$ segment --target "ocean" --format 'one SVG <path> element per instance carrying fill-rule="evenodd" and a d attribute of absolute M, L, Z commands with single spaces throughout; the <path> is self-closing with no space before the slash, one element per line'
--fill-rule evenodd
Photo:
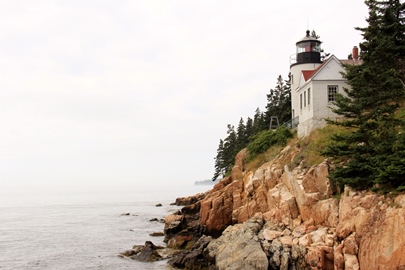
<path fill-rule="evenodd" d="M 4 190 L 0 191 L 0 270 L 31 269 L 59 269 L 64 270 L 75 269 L 170 269 L 164 261 L 152 263 L 144 263 L 118 257 L 119 253 L 132 248 L 133 245 L 143 245 L 148 239 L 156 245 L 164 245 L 162 237 L 150 237 L 150 233 L 163 231 L 164 224 L 150 219 L 161 219 L 181 207 L 170 205 L 177 197 L 193 195 L 197 193 L 207 191 L 211 186 L 191 186 L 174 187 L 161 190 L 152 189 L 130 190 L 126 189 L 74 191 L 40 191 L 31 190 L 8 192 Z M 162 203 L 162 207 L 156 207 L 158 203 Z M 121 215 L 128 212 L 130 215 Z"/>

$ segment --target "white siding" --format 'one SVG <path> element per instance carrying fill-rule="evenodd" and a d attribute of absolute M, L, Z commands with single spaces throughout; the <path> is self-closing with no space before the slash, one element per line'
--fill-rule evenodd
<path fill-rule="evenodd" d="M 334 57 L 329 60 L 327 64 L 323 66 L 319 72 L 313 76 L 312 80 L 344 80 L 340 72 L 344 70 L 339 61 Z"/>
<path fill-rule="evenodd" d="M 299 95 L 297 92 L 298 88 L 300 84 L 304 84 L 305 82 L 302 76 L 302 70 L 313 70 L 317 68 L 320 64 L 318 63 L 306 63 L 304 64 L 300 64 L 292 66 L 290 70 L 292 75 L 293 79 L 291 86 L 291 97 L 293 116 L 294 117 L 298 116 L 299 114 L 300 109 L 299 108 L 300 104 Z"/>
<path fill-rule="evenodd" d="M 312 131 L 317 128 L 323 127 L 326 123 L 324 119 L 335 119 L 340 116 L 332 112 L 331 108 L 334 104 L 328 100 L 328 85 L 338 85 L 338 92 L 344 94 L 343 88 L 348 88 L 348 86 L 341 74 L 343 68 L 336 57 L 332 56 L 312 77 L 309 81 L 303 83 L 302 70 L 309 70 L 307 66 L 299 71 L 293 70 L 299 74 L 301 81 L 295 82 L 294 85 L 299 88 L 292 91 L 292 108 L 295 114 L 294 116 L 299 116 L 298 135 L 300 137 L 306 136 Z M 302 101 L 302 109 L 300 105 L 300 96 L 307 98 L 306 102 Z M 310 102 L 308 105 L 308 89 L 311 89 Z M 302 68 L 300 64 L 298 68 Z"/>

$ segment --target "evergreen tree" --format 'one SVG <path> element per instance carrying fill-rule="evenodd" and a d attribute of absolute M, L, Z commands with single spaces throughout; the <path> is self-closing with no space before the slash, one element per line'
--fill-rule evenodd
<path fill-rule="evenodd" d="M 288 80 L 284 80 L 280 74 L 277 80 L 276 86 L 274 89 L 270 89 L 270 93 L 267 96 L 267 102 L 265 116 L 265 122 L 269 127 L 271 119 L 271 116 L 277 116 L 280 124 L 284 123 L 291 120 L 291 90 L 290 73 Z"/>
<path fill-rule="evenodd" d="M 264 116 L 264 115 L 260 110 L 258 107 L 255 112 L 255 114 L 253 120 L 253 135 L 258 133 L 261 131 L 268 129 L 268 126 L 265 125 Z"/>
<path fill-rule="evenodd" d="M 249 142 L 250 138 L 254 135 L 253 128 L 253 121 L 249 116 L 246 121 L 245 134 L 246 140 L 247 138 L 247 143 Z"/>
<path fill-rule="evenodd" d="M 223 169 L 225 173 L 227 173 L 231 170 L 234 163 L 235 157 L 238 151 L 237 144 L 237 135 L 236 133 L 233 125 L 228 124 L 228 128 L 227 133 L 229 135 L 225 138 L 223 146 L 224 150 L 223 151 L 224 167 Z"/>
<path fill-rule="evenodd" d="M 346 96 L 337 94 L 334 112 L 345 117 L 343 121 L 330 121 L 331 123 L 348 128 L 348 132 L 334 135 L 330 144 L 324 154 L 339 162 L 343 161 L 344 166 L 339 166 L 328 176 L 342 186 L 346 184 L 355 188 L 372 188 L 397 187 L 405 185 L 405 170 L 396 169 L 404 160 L 402 153 L 405 148 L 405 141 L 402 134 L 405 124 L 404 119 L 396 117 L 397 110 L 405 99 L 404 78 L 405 42 L 405 33 L 404 16 L 405 4 L 401 4 L 399 0 L 378 1 L 374 0 L 366 0 L 365 2 L 369 9 L 368 26 L 364 28 L 355 28 L 362 32 L 364 40 L 360 45 L 362 65 L 347 65 L 344 76 L 352 89 L 345 89 Z"/>
<path fill-rule="evenodd" d="M 241 116 L 237 130 L 237 147 L 238 151 L 242 150 L 246 146 L 248 142 L 248 138 L 246 132 L 246 126 L 245 126 L 243 118 Z"/>
<path fill-rule="evenodd" d="M 215 171 L 214 175 L 212 179 L 214 182 L 221 174 L 222 176 L 225 174 L 224 167 L 225 169 L 224 162 L 224 144 L 222 139 L 220 139 L 219 145 L 217 151 L 217 155 L 215 158 Z"/>

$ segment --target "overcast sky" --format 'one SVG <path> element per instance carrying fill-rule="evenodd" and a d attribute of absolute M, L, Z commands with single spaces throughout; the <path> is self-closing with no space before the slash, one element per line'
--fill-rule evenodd
<path fill-rule="evenodd" d="M 0 188 L 40 186 L 145 185 L 189 184 L 212 177 L 214 170 L 214 159 L 219 140 L 226 137 L 226 124 L 237 125 L 240 117 L 252 117 L 256 108 L 264 109 L 267 94 L 274 85 L 279 74 L 286 78 L 289 70 L 289 56 L 295 52 L 295 43 L 304 36 L 307 27 L 320 35 L 324 50 L 342 59 L 347 57 L 353 46 L 361 42 L 361 35 L 353 27 L 366 25 L 367 8 L 361 0 L 218 1 L 124 0 L 50 0 L 46 1 L 26 0 L 0 0 Z"/>

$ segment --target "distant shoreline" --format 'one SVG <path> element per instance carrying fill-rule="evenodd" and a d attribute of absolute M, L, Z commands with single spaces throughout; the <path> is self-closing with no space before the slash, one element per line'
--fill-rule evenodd
<path fill-rule="evenodd" d="M 195 180 L 194 185 L 201 185 L 212 186 L 219 182 L 219 179 L 217 179 L 214 181 L 211 179 L 207 180 L 196 181 Z"/>

